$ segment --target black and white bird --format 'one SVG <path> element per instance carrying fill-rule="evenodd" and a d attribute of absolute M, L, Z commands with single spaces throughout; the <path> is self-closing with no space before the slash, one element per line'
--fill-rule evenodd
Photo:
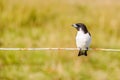
<path fill-rule="evenodd" d="M 76 42 L 77 48 L 79 48 L 79 51 L 78 56 L 84 55 L 87 56 L 87 52 L 90 44 L 91 42 L 91 35 L 88 31 L 86 25 L 85 25 L 82 23 L 78 23 L 71 25 L 77 29 Z"/>

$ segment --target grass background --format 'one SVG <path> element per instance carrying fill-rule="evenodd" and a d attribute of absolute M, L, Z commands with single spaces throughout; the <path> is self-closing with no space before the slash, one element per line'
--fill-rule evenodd
<path fill-rule="evenodd" d="M 75 38 L 76 30 L 70 26 L 74 23 L 82 22 L 86 24 L 88 28 L 92 35 L 92 41 L 91 48 L 101 47 L 102 48 L 120 48 L 120 26 L 120 9 L 120 1 L 118 0 L 61 0 L 23 0 L 0 0 L 0 47 L 57 47 L 76 47 L 75 42 Z M 119 52 L 109 52 L 93 51 L 89 51 L 88 57 L 77 57 L 77 51 L 62 51 L 57 51 L 0 51 L 0 80 L 120 80 L 120 57 Z"/>

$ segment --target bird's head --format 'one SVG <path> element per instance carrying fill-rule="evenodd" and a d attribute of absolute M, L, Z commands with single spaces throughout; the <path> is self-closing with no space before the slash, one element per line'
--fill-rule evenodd
<path fill-rule="evenodd" d="M 87 26 L 82 23 L 77 23 L 72 25 L 74 27 L 79 31 L 83 31 L 85 33 L 89 32 L 88 31 L 86 27 Z"/>

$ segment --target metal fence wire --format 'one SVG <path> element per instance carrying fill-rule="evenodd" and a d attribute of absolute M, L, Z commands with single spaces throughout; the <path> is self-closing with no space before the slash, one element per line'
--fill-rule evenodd
<path fill-rule="evenodd" d="M 0 51 L 21 51 L 19 50 L 26 51 L 35 51 L 48 50 L 79 50 L 79 48 L 0 48 Z M 120 49 L 114 49 L 100 48 L 89 48 L 89 50 L 100 51 L 105 51 L 116 52 L 120 52 Z"/>

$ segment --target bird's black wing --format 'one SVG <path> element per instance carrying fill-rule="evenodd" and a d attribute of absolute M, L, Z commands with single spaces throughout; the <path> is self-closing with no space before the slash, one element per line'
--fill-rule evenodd
<path fill-rule="evenodd" d="M 89 35 L 91 36 L 90 32 Z"/>

